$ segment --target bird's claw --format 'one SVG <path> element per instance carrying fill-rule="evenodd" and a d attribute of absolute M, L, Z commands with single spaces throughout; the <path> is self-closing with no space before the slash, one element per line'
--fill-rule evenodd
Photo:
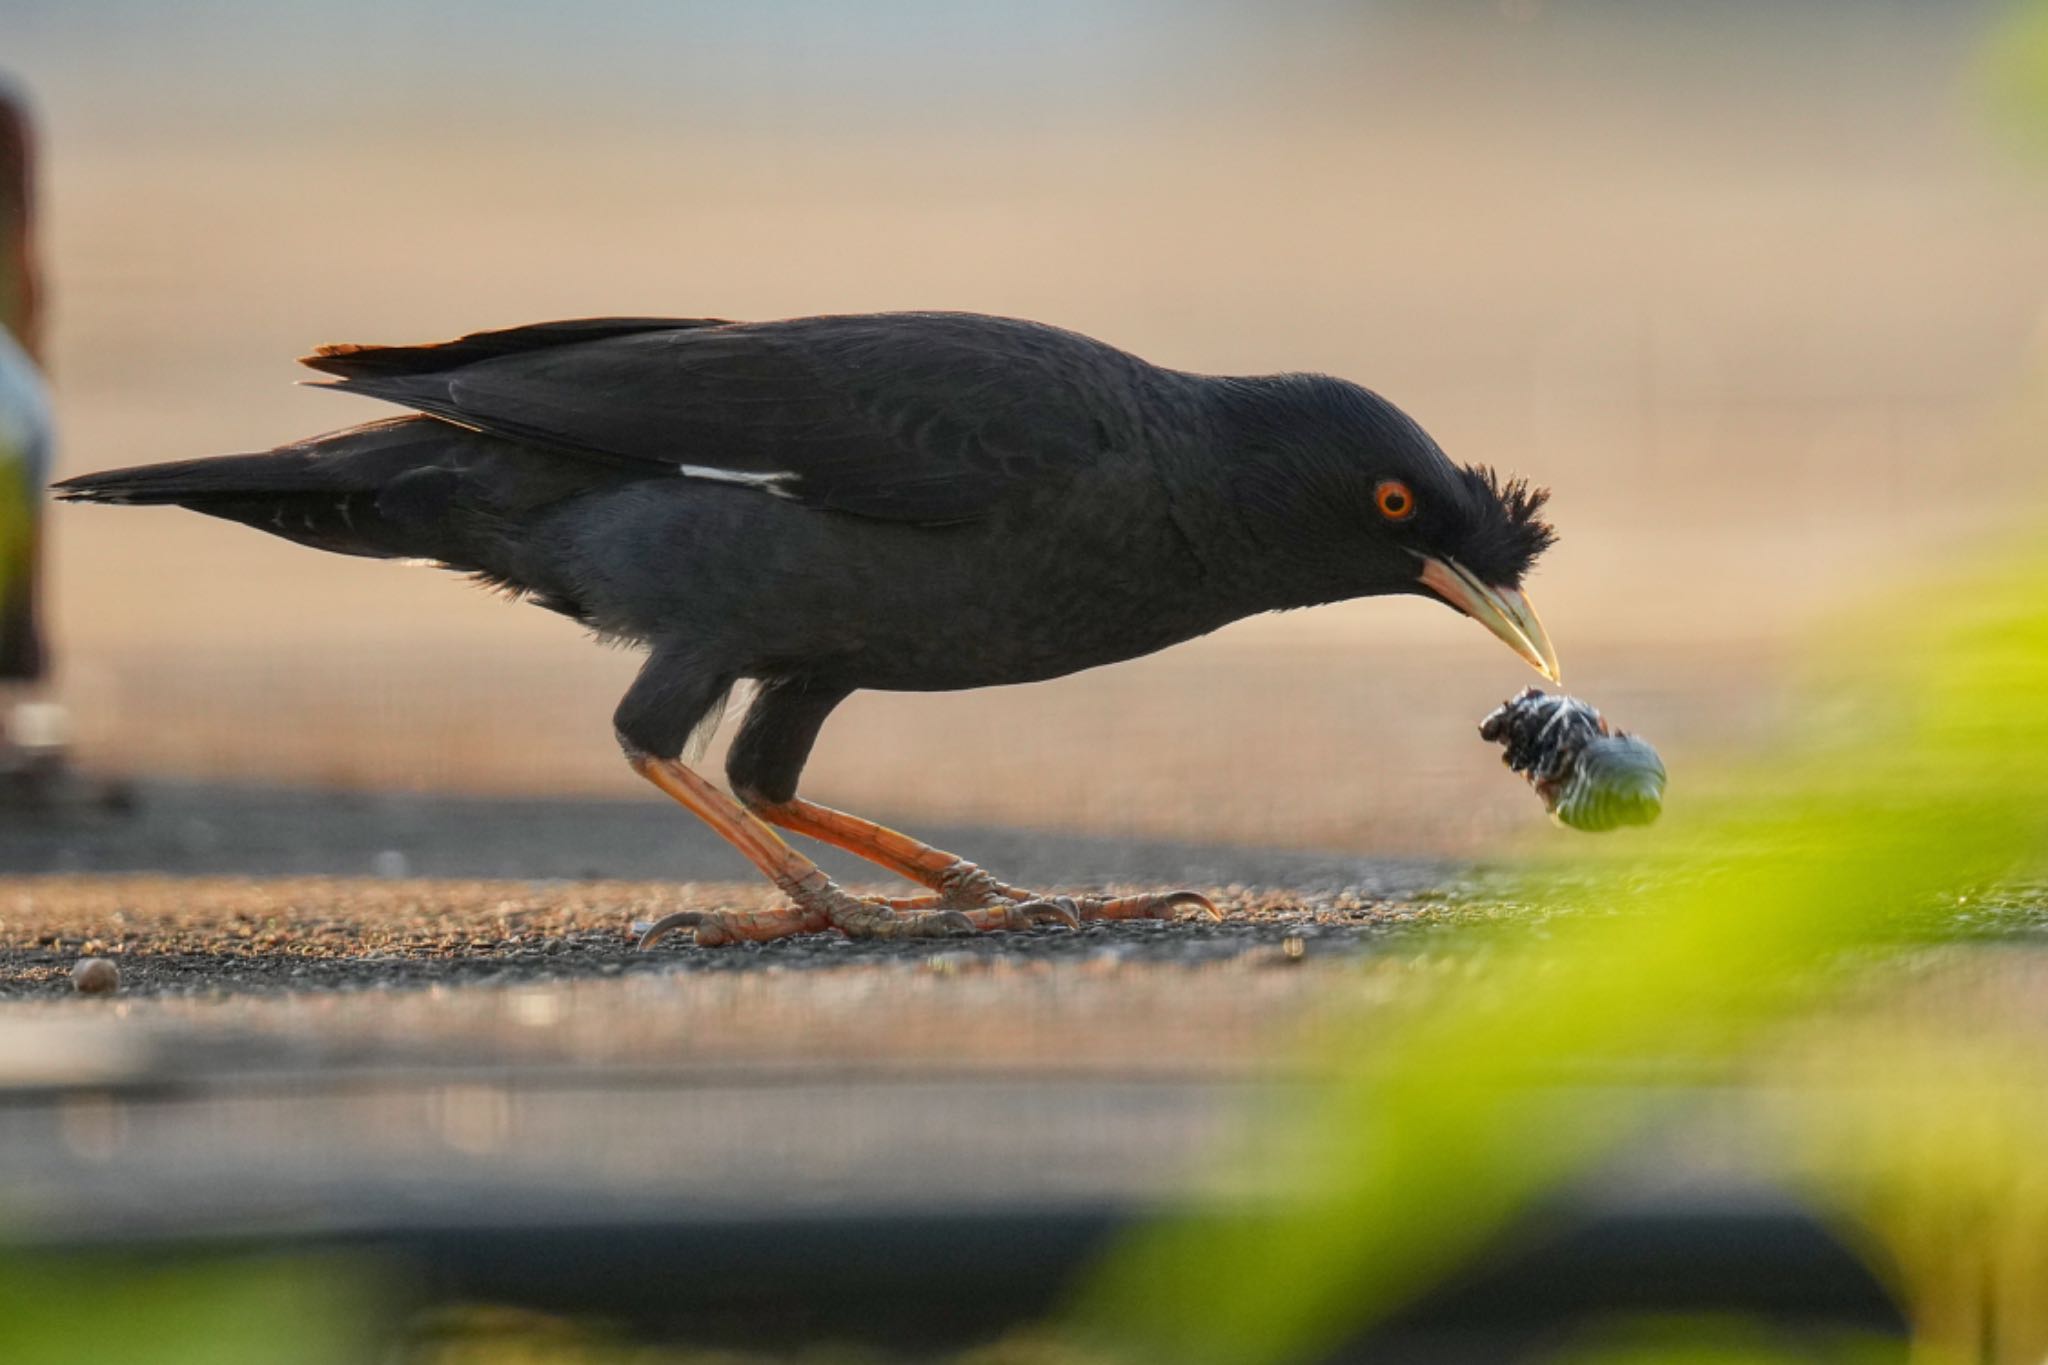
<path fill-rule="evenodd" d="M 677 911 L 648 924 L 633 924 L 636 950 L 647 950 L 671 933 L 684 928 L 694 929 L 694 941 L 698 947 L 717 947 L 741 941 L 764 941 L 798 934 L 822 932 L 832 927 L 825 915 L 814 909 L 796 905 L 765 911 Z"/>
<path fill-rule="evenodd" d="M 672 913 L 652 922 L 635 921 L 630 928 L 635 937 L 635 949 L 641 951 L 649 950 L 664 937 L 681 928 L 696 928 L 702 925 L 707 917 L 703 912 L 686 911 Z"/>
<path fill-rule="evenodd" d="M 989 926 L 1015 932 L 1048 926 L 1076 930 L 1080 927 L 1081 917 L 1076 903 L 1069 897 L 1051 897 L 1011 903 L 991 908 L 1001 911 L 1001 923 Z"/>

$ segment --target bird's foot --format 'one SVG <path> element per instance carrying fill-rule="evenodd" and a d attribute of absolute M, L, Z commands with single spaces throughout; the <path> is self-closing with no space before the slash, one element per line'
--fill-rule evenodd
<path fill-rule="evenodd" d="M 964 859 L 958 867 L 939 878 L 940 889 L 930 895 L 889 902 L 898 909 L 958 908 L 983 930 L 1022 929 L 1048 924 L 1077 929 L 1081 923 L 1111 920 L 1152 919 L 1173 920 L 1192 910 L 1213 920 L 1222 920 L 1222 912 L 1203 894 L 1187 890 L 1113 897 L 1043 895 L 1006 885 Z"/>
<path fill-rule="evenodd" d="M 1077 929 L 1080 917 L 1072 905 L 1025 896 L 1009 890 L 969 865 L 969 876 L 951 881 L 933 895 L 909 898 L 857 898 L 828 883 L 820 889 L 797 888 L 792 895 L 811 895 L 836 928 L 849 937 L 891 939 L 953 937 L 992 931 L 1021 931 L 1048 926 Z"/>
<path fill-rule="evenodd" d="M 958 911 L 980 930 L 1018 930 L 1045 924 L 1063 924 L 1070 928 L 1094 920 L 1176 919 L 1182 910 L 1196 909 L 1216 920 L 1223 916 L 1204 896 L 1189 890 L 1118 897 L 1047 897 L 1003 883 L 973 863 L 881 825 L 795 797 L 779 801 L 755 803 L 754 812 L 763 820 L 851 852 L 930 890 L 930 895 L 887 903 L 897 911 Z"/>
<path fill-rule="evenodd" d="M 1078 928 L 1078 915 L 1071 905 L 1045 901 L 1022 902 L 999 896 L 984 902 L 959 906 L 964 893 L 906 898 L 870 898 L 854 896 L 828 881 L 790 886 L 791 905 L 763 911 L 687 911 L 674 913 L 643 927 L 636 925 L 638 949 L 647 949 L 676 930 L 692 929 L 697 946 L 708 947 L 836 930 L 852 939 L 914 939 L 964 937 L 987 931 L 1020 931 L 1045 926 Z"/>
<path fill-rule="evenodd" d="M 969 861 L 960 859 L 933 878 L 934 894 L 908 901 L 891 902 L 901 908 L 948 907 L 970 914 L 996 912 L 1010 916 L 1013 922 L 1004 923 L 996 913 L 975 922 L 987 929 L 1022 929 L 1044 922 L 1074 928 L 1084 922 L 1133 919 L 1176 919 L 1191 909 L 1219 921 L 1223 915 L 1205 895 L 1191 891 L 1137 894 L 1123 897 L 1047 896 L 1010 886 Z"/>

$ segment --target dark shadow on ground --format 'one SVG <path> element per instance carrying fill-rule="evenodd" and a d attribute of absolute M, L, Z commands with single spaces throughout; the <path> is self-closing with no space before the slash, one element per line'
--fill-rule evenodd
<path fill-rule="evenodd" d="M 287 876 L 369 876 L 496 879 L 745 880 L 752 871 L 741 857 L 696 821 L 657 798 L 629 801 L 517 798 L 146 781 L 133 787 L 126 809 L 79 805 L 55 812 L 8 810 L 0 821 L 0 875 L 158 872 L 178 875 Z M 919 826 L 914 833 L 995 871 L 1012 883 L 1035 886 L 1125 884 L 1274 887 L 1309 892 L 1352 888 L 1390 896 L 1441 883 L 1451 869 L 1446 862 L 1177 843 L 1152 839 L 980 828 Z M 807 846 L 835 876 L 870 884 L 882 875 L 854 858 Z"/>

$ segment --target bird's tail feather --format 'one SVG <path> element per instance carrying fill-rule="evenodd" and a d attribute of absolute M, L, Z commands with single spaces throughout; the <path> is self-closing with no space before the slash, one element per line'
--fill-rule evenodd
<path fill-rule="evenodd" d="M 55 485 L 58 497 L 70 501 L 179 506 L 237 522 L 312 547 L 342 554 L 436 562 L 583 621 L 587 618 L 573 584 L 565 582 L 533 534 L 536 519 L 557 503 L 628 478 L 613 467 L 519 444 L 418 414 L 346 429 L 262 453 L 173 462 L 76 476 Z"/>
<path fill-rule="evenodd" d="M 58 496 L 67 501 L 178 506 L 241 523 L 319 549 L 360 556 L 431 559 L 472 571 L 502 573 L 490 544 L 519 512 L 590 486 L 589 472 L 429 417 L 407 416 L 346 429 L 266 452 L 172 462 L 81 475 L 54 485 Z"/>
<path fill-rule="evenodd" d="M 445 424 L 435 433 L 418 419 L 400 418 L 315 438 L 266 452 L 170 462 L 80 475 L 54 485 L 58 497 L 67 501 L 144 505 L 175 505 L 242 523 L 309 546 L 340 553 L 380 557 L 431 554 L 388 509 L 386 494 L 446 449 Z"/>

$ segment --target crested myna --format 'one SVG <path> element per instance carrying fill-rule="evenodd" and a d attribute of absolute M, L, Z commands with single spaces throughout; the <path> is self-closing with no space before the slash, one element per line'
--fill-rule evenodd
<path fill-rule="evenodd" d="M 1323 375 L 1219 378 L 1164 369 L 1068 330 L 974 314 L 904 313 L 740 323 L 706 319 L 600 319 L 537 324 L 418 347 L 327 346 L 305 360 L 339 388 L 389 401 L 411 413 L 265 452 L 91 474 L 57 485 L 70 500 L 185 506 L 332 552 L 436 561 L 648 649 L 648 661 L 616 710 L 615 728 L 633 768 L 724 835 L 790 896 L 787 909 L 688 916 L 702 945 L 835 928 L 853 936 L 930 936 L 1086 918 L 1156 916 L 1205 901 L 1191 893 L 1048 903 L 906 836 L 799 798 L 797 780 L 824 719 L 856 689 L 951 690 L 1045 679 L 1149 653 L 1255 613 L 1396 592 L 1433 596 L 1474 617 L 1548 677 L 1558 673 L 1551 645 L 1519 585 L 1553 534 L 1539 515 L 1545 493 L 1450 461 L 1414 420 L 1368 389 Z M 780 838 L 771 824 L 837 845 L 930 889 L 911 901 L 854 898 Z M 759 685 L 727 760 L 732 797 L 680 762 L 691 737 L 743 678 Z"/>

